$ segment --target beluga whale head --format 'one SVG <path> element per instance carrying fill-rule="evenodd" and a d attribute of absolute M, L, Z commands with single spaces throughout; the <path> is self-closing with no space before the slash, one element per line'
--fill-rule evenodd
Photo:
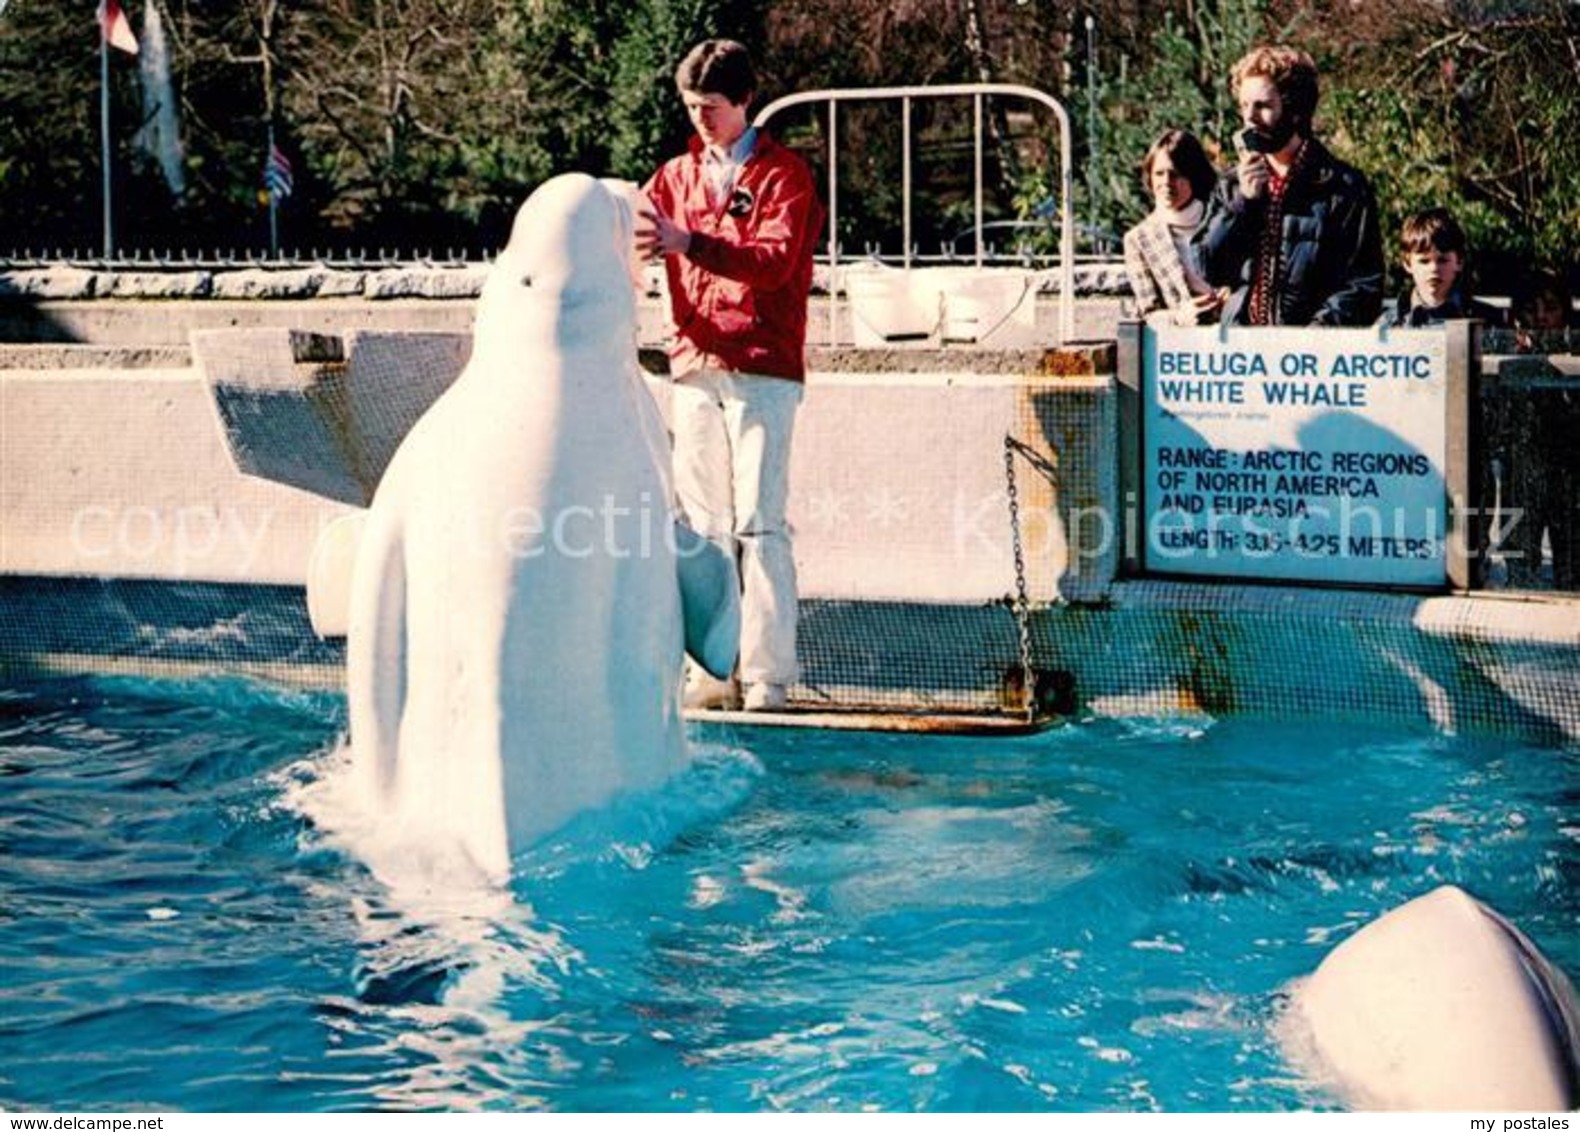
<path fill-rule="evenodd" d="M 1337 946 L 1308 978 L 1296 982 L 1278 1033 L 1292 1062 L 1354 1110 L 1511 1112 L 1571 1110 L 1580 1100 L 1580 1008 L 1571 982 L 1510 922 L 1457 887 L 1443 886 L 1386 913 Z"/>
<path fill-rule="evenodd" d="M 631 268 L 636 221 L 630 200 L 608 183 L 578 172 L 556 176 L 540 185 L 517 211 L 508 243 L 497 258 L 481 293 L 474 331 L 474 357 L 539 349 L 546 345 L 577 352 L 611 346 L 632 347 L 636 313 Z"/>

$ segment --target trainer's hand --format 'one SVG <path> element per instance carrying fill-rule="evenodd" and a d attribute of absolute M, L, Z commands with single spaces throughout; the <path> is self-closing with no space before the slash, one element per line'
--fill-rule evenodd
<path fill-rule="evenodd" d="M 691 238 L 690 231 L 655 211 L 641 213 L 636 239 L 638 253 L 648 259 L 674 254 L 685 254 L 689 249 Z"/>
<path fill-rule="evenodd" d="M 1258 199 L 1264 194 L 1270 178 L 1270 167 L 1265 155 L 1256 153 L 1247 153 L 1241 159 L 1236 168 L 1237 178 L 1242 195 L 1247 199 Z"/>

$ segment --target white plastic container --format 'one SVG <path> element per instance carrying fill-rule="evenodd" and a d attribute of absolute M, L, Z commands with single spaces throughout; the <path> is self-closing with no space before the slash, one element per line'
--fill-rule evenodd
<path fill-rule="evenodd" d="M 941 337 L 946 341 L 967 342 L 1008 348 L 1034 344 L 1036 336 L 1036 306 L 1037 276 L 1027 271 L 1010 268 L 939 268 L 944 314 Z"/>
<path fill-rule="evenodd" d="M 936 289 L 919 278 L 929 273 L 893 268 L 877 263 L 854 264 L 844 270 L 845 292 L 850 305 L 854 344 L 859 347 L 880 347 L 893 340 L 928 337 L 936 331 L 939 321 L 939 296 Z"/>

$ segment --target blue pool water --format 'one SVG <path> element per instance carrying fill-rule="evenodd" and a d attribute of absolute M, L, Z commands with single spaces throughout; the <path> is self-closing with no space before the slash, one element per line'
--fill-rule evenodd
<path fill-rule="evenodd" d="M 1269 1110 L 1331 1105 L 1285 1063 L 1270 1032 L 1282 990 L 1363 921 L 1448 881 L 1498 906 L 1570 973 L 1580 971 L 1580 753 L 1492 741 L 1265 722 L 1095 721 L 1020 739 L 924 739 L 774 731 L 701 734 L 699 769 L 658 797 L 596 816 L 524 856 L 513 901 L 402 906 L 310 818 L 313 796 L 338 774 L 343 701 L 222 681 L 181 685 L 65 678 L 0 691 L 0 1106 L 87 1109 L 828 1109 Z"/>

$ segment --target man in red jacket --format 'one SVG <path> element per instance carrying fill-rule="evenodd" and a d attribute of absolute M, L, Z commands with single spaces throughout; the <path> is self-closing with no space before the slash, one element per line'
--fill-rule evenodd
<path fill-rule="evenodd" d="M 664 256 L 675 336 L 671 352 L 674 479 L 681 506 L 693 527 L 738 555 L 742 574 L 742 632 L 739 669 L 746 710 L 776 710 L 784 705 L 787 686 L 796 679 L 796 578 L 786 508 L 793 423 L 803 392 L 805 335 L 813 249 L 825 217 L 808 168 L 798 157 L 749 125 L 747 115 L 757 82 L 748 52 L 733 40 L 708 40 L 695 47 L 679 66 L 675 79 L 696 134 L 686 153 L 665 163 L 644 188 L 655 209 L 644 251 Z M 695 670 L 687 691 L 687 706 L 735 706 L 740 692 L 733 682 L 712 681 Z"/>

